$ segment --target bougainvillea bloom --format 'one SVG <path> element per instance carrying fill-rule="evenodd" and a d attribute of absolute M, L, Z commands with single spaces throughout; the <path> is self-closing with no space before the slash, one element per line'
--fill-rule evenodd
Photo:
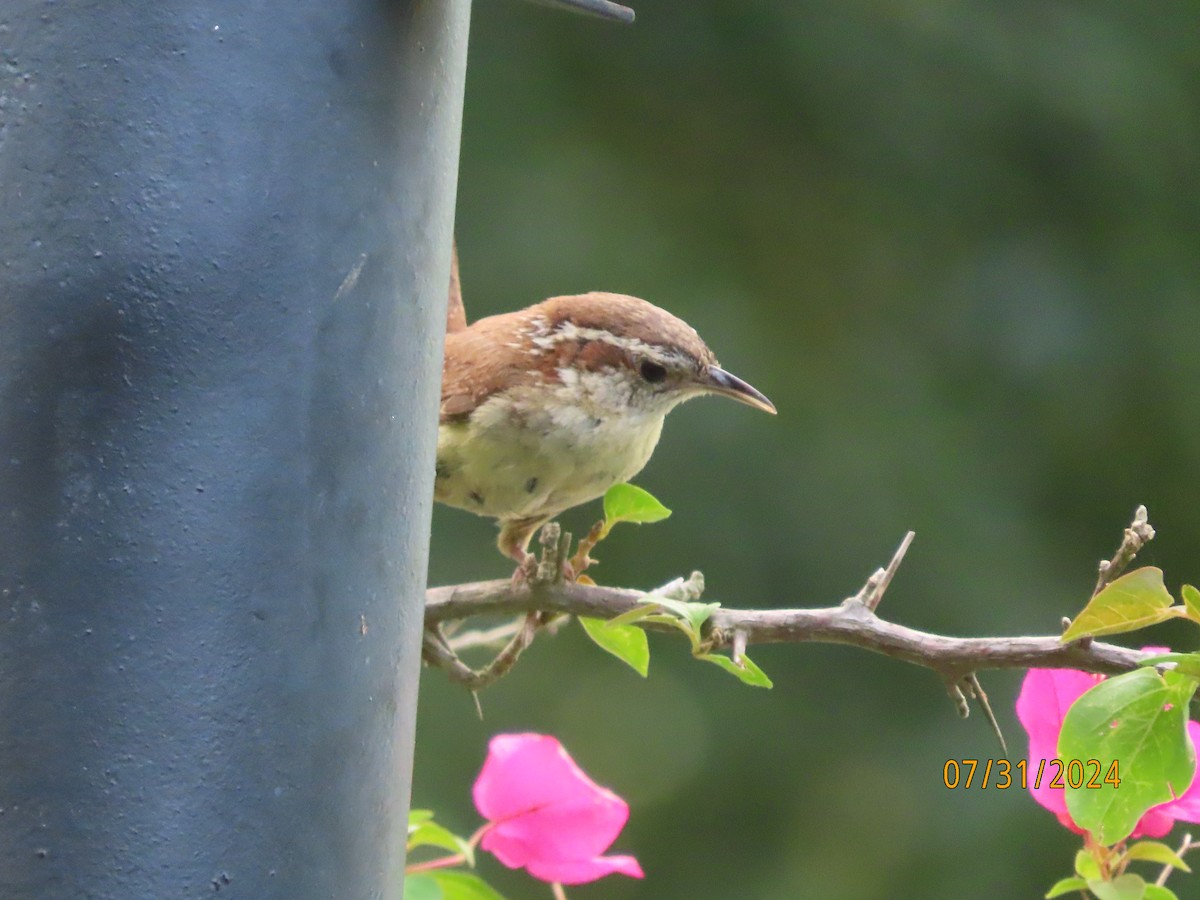
<path fill-rule="evenodd" d="M 1029 790 L 1039 804 L 1055 813 L 1061 823 L 1077 833 L 1084 833 L 1072 820 L 1068 812 L 1063 788 L 1048 786 L 1055 767 L 1046 766 L 1050 775 L 1043 778 L 1040 785 L 1035 786 L 1033 775 L 1043 761 L 1058 758 L 1057 745 L 1064 718 L 1074 701 L 1105 677 L 1075 670 L 1030 669 L 1026 674 L 1016 705 L 1017 716 L 1029 736 L 1030 743 L 1028 756 Z M 1191 786 L 1175 800 L 1153 807 L 1140 819 L 1132 834 L 1134 838 L 1143 836 L 1157 838 L 1165 836 L 1177 821 L 1200 822 L 1200 779 L 1194 777 Z M 1194 748 L 1200 744 L 1200 723 L 1188 721 L 1187 731 Z M 1147 651 L 1170 652 L 1164 649 L 1148 647 Z"/>
<path fill-rule="evenodd" d="M 525 868 L 530 875 L 547 882 L 582 884 L 616 872 L 640 879 L 644 875 L 635 857 L 624 855 L 603 856 L 628 821 L 628 805 L 616 794 L 595 784 L 576 764 L 555 737 L 537 734 L 496 735 L 490 742 L 488 756 L 472 791 L 477 810 L 490 824 L 479 845 L 511 868 Z"/>

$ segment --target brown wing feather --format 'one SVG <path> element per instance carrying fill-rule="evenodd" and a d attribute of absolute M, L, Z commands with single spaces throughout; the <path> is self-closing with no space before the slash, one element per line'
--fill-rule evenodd
<path fill-rule="evenodd" d="M 519 323 L 512 320 L 520 313 L 510 313 L 479 320 L 463 330 L 446 335 L 440 415 L 440 423 L 462 420 L 478 406 L 503 387 L 521 383 L 530 376 L 528 350 L 514 347 L 514 343 L 525 349 L 529 345 L 527 336 L 520 334 Z"/>

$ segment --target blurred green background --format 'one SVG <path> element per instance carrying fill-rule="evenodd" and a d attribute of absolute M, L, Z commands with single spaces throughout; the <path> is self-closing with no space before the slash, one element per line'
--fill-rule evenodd
<path fill-rule="evenodd" d="M 748 608 L 828 605 L 855 591 L 911 527 L 918 537 L 880 611 L 905 625 L 956 635 L 1050 633 L 1087 598 L 1097 560 L 1112 552 L 1137 503 L 1146 503 L 1159 535 L 1142 560 L 1165 568 L 1169 586 L 1200 579 L 1200 514 L 1195 475 L 1200 449 L 1200 6 L 1097 2 L 644 0 L 628 29 L 519 2 L 477 0 L 472 27 L 457 226 L 467 310 L 472 319 L 562 294 L 598 288 L 641 295 L 693 323 L 727 366 L 775 400 L 778 419 L 718 399 L 693 402 L 671 415 L 655 458 L 637 480 L 676 512 L 661 525 L 619 529 L 601 549 L 600 582 L 647 588 L 702 567 L 712 600 Z M 555 733 L 587 771 L 630 801 L 633 817 L 614 850 L 636 854 L 649 875 L 643 883 L 617 877 L 571 891 L 572 898 L 758 898 L 1037 897 L 1068 871 L 1076 840 L 1021 791 L 945 790 L 944 761 L 999 755 L 981 715 L 962 722 L 931 673 L 854 650 L 827 646 L 762 647 L 752 654 L 775 680 L 775 691 L 754 690 L 688 657 L 683 641 L 656 636 L 648 682 L 593 648 L 574 626 L 535 645 L 511 676 L 482 695 L 483 723 L 466 693 L 432 670 L 423 675 L 413 802 L 466 832 L 478 825 L 468 794 L 491 733 L 526 729 Z M 434 520 L 431 584 L 507 576 L 490 522 L 439 507 Z M 983 675 L 1016 757 L 1027 750 L 1012 710 L 1018 673 Z M 550 896 L 545 887 L 486 858 L 483 872 L 513 898 Z M 567 528 L 581 533 L 600 513 L 598 503 L 566 515 Z M 1186 631 L 1153 635 L 1187 647 Z"/>

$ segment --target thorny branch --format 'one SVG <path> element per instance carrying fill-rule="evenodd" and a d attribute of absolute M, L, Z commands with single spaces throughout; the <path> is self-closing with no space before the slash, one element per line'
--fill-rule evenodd
<path fill-rule="evenodd" d="M 730 650 L 737 660 L 750 645 L 772 643 L 834 643 L 860 648 L 932 670 L 942 679 L 965 716 L 968 698 L 987 704 L 975 673 L 983 670 L 1022 668 L 1070 668 L 1110 675 L 1134 669 L 1146 653 L 1086 639 L 1063 644 L 1057 636 L 957 638 L 927 633 L 882 619 L 875 611 L 912 538 L 907 536 L 889 565 L 873 574 L 861 591 L 836 606 L 806 609 L 716 609 L 706 626 L 706 650 Z M 548 619 L 563 615 L 611 619 L 632 609 L 653 592 L 574 583 L 560 579 L 561 568 L 568 542 L 555 531 L 543 537 L 544 552 L 538 575 L 524 582 L 498 580 L 431 588 L 426 593 L 425 662 L 445 670 L 451 679 L 477 689 L 501 677 Z M 484 670 L 474 671 L 459 659 L 454 650 L 482 644 L 477 631 L 446 639 L 441 630 L 446 624 L 485 615 L 523 615 L 521 619 L 509 626 L 487 632 L 489 642 L 509 641 L 507 645 Z M 1154 533 L 1141 506 L 1112 559 L 1100 562 L 1097 591 L 1120 575 Z M 695 599 L 701 581 L 697 573 L 688 582 L 678 579 L 666 589 L 681 599 Z M 666 626 L 647 624 L 647 628 L 659 630 Z"/>

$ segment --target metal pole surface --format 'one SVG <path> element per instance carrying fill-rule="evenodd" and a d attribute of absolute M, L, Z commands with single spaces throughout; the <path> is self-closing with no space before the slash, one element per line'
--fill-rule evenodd
<path fill-rule="evenodd" d="M 469 0 L 5 0 L 0 6 L 0 895 L 8 900 L 220 897 L 301 900 L 399 898 L 415 711 L 442 338 L 461 119 Z"/>

